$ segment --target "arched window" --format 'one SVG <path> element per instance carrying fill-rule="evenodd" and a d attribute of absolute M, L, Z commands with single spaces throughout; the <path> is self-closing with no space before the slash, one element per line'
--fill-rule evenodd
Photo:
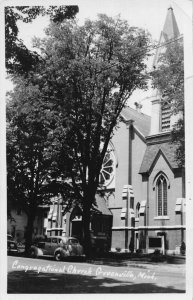
<path fill-rule="evenodd" d="M 164 175 L 160 175 L 157 180 L 156 186 L 157 194 L 157 215 L 160 216 L 167 216 L 167 190 L 168 186 L 166 178 L 165 179 Z"/>
<path fill-rule="evenodd" d="M 102 187 L 106 187 L 107 188 L 112 182 L 115 177 L 115 171 L 116 167 L 114 151 L 111 146 L 109 146 L 105 155 L 102 166 L 101 171 L 99 177 L 99 183 Z"/>
<path fill-rule="evenodd" d="M 136 206 L 136 218 L 139 218 L 140 216 L 140 211 L 139 213 L 140 209 L 140 203 L 138 202 Z"/>

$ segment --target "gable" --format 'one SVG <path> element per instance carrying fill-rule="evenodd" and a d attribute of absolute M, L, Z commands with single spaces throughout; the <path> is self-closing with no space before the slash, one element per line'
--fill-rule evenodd
<path fill-rule="evenodd" d="M 172 170 L 173 169 L 178 168 L 177 161 L 176 163 L 175 156 L 176 146 L 170 143 L 170 142 L 166 142 L 164 143 L 149 145 L 148 145 L 142 162 L 139 173 L 149 173 L 159 156 L 161 153 L 165 159 Z"/>
<path fill-rule="evenodd" d="M 159 150 L 157 153 L 157 155 L 155 157 L 149 170 L 149 174 L 151 174 L 153 170 L 157 170 L 155 171 L 158 172 L 160 170 L 164 172 L 168 169 L 168 168 L 172 170 L 172 168 L 169 162 L 162 151 L 163 150 Z"/>

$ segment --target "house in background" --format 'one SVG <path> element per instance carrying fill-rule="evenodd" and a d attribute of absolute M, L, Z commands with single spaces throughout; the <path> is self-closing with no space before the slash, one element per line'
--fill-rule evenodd
<path fill-rule="evenodd" d="M 97 194 L 96 199 L 96 204 L 93 208 L 90 227 L 92 237 L 104 246 L 112 250 L 135 251 L 139 249 L 144 252 L 152 252 L 156 249 L 160 249 L 164 253 L 179 253 L 181 244 L 185 241 L 185 193 L 184 170 L 178 166 L 175 157 L 176 146 L 171 143 L 170 132 L 178 116 L 172 115 L 167 105 L 162 106 L 159 91 L 154 90 L 152 97 L 152 113 L 150 117 L 142 113 L 139 106 L 134 109 L 127 107 L 122 111 L 120 124 L 113 137 L 105 157 L 100 177 L 105 195 Z M 37 234 L 75 236 L 82 240 L 82 212 L 78 206 L 65 213 L 65 208 L 62 204 L 62 199 L 58 197 L 52 199 L 52 206 L 40 208 L 41 212 L 34 225 L 37 230 Z M 179 31 L 172 8 L 169 7 L 163 30 L 160 37 L 160 45 L 179 36 Z M 158 46 L 154 60 L 154 68 L 157 64 L 159 56 L 164 49 Z M 18 219 L 15 226 L 16 232 L 23 224 Z"/>
<path fill-rule="evenodd" d="M 13 208 L 11 211 L 11 218 L 8 219 L 7 224 L 7 233 L 12 235 L 16 241 L 20 242 L 25 240 L 26 231 L 27 223 L 27 216 L 25 212 L 22 209 L 18 208 Z M 37 236 L 38 235 L 44 235 L 46 230 L 45 229 L 45 221 L 47 217 L 47 214 L 49 210 L 49 206 L 39 206 L 37 211 L 37 215 L 34 222 L 33 229 L 33 237 Z"/>

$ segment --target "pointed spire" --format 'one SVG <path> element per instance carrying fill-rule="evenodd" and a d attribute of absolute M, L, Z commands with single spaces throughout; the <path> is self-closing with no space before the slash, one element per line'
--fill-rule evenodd
<path fill-rule="evenodd" d="M 169 7 L 164 26 L 163 31 L 164 34 L 166 39 L 171 39 L 176 37 L 180 35 L 180 34 L 176 20 L 173 12 L 173 8 L 171 7 Z"/>
<path fill-rule="evenodd" d="M 163 44 L 169 40 L 173 39 L 179 36 L 180 34 L 176 20 L 173 10 L 174 9 L 170 6 L 168 9 L 168 10 L 166 18 L 163 29 L 161 32 L 157 50 L 156 51 L 153 62 L 153 65 L 154 69 L 157 65 L 157 64 L 161 51 L 163 51 L 163 47 L 159 47 Z"/>

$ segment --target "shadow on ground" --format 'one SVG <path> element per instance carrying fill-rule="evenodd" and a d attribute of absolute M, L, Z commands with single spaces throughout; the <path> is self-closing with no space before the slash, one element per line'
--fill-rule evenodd
<path fill-rule="evenodd" d="M 128 281 L 128 279 L 120 281 L 113 278 L 104 278 L 93 276 L 74 275 L 65 273 L 60 274 L 58 273 L 38 273 L 34 271 L 27 271 L 16 271 L 16 270 L 8 273 L 8 293 L 15 294 L 19 293 L 42 294 L 46 293 L 47 294 L 51 293 L 62 294 L 69 294 L 76 293 L 74 294 L 87 293 L 181 293 L 185 292 L 185 291 L 171 287 L 172 286 L 162 287 L 159 286 L 155 283 L 136 283 L 132 281 Z"/>
<path fill-rule="evenodd" d="M 103 265 L 115 267 L 127 267 L 129 263 L 131 263 L 130 261 L 122 260 L 103 259 L 91 259 L 86 261 L 88 264 L 95 265 Z M 133 268 L 148 269 L 148 267 L 141 264 L 139 265 L 137 265 L 141 262 L 136 262 L 138 261 L 134 262 L 133 261 L 132 266 Z"/>

